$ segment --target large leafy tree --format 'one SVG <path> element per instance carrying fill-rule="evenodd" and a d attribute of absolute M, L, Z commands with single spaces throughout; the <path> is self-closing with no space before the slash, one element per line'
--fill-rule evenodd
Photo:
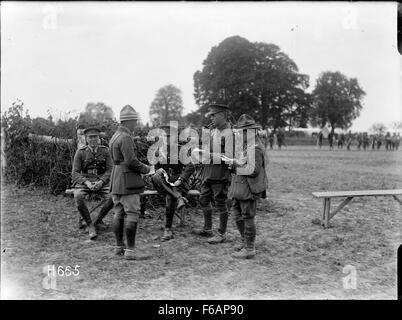
<path fill-rule="evenodd" d="M 173 85 L 170 84 L 163 87 L 158 90 L 154 99 L 151 104 L 149 112 L 152 124 L 155 126 L 168 122 L 172 120 L 181 120 L 183 111 L 183 104 L 181 94 L 181 90 Z"/>
<path fill-rule="evenodd" d="M 252 43 L 238 35 L 226 39 L 217 46 L 212 48 L 203 64 L 203 69 L 194 73 L 194 96 L 202 114 L 204 114 L 207 104 L 214 102 L 228 103 L 235 120 L 243 113 L 247 113 L 252 116 L 263 125 L 278 127 L 290 124 L 305 126 L 307 122 L 307 109 L 309 105 L 309 96 L 305 91 L 309 84 L 309 77 L 299 73 L 296 64 L 274 44 L 258 43 Z"/>
<path fill-rule="evenodd" d="M 332 132 L 336 128 L 340 128 L 345 129 L 351 126 L 353 120 L 358 117 L 362 108 L 362 100 L 365 95 L 364 90 L 360 87 L 356 78 L 348 78 L 340 72 L 331 72 L 327 71 L 320 74 L 317 80 L 316 85 L 312 93 L 313 101 L 313 106 L 311 114 L 311 121 L 313 125 L 323 126 L 329 124 L 332 128 Z"/>

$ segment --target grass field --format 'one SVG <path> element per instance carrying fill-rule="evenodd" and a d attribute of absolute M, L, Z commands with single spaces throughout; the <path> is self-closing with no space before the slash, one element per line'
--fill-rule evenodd
<path fill-rule="evenodd" d="M 175 239 L 165 243 L 160 243 L 163 221 L 158 218 L 159 212 L 149 211 L 147 219 L 142 220 L 137 243 L 152 252 L 152 259 L 147 261 L 127 261 L 113 255 L 114 236 L 110 230 L 102 233 L 97 241 L 89 241 L 86 235 L 77 230 L 77 215 L 72 198 L 47 195 L 39 190 L 4 185 L 2 189 L 2 293 L 2 298 L 41 299 L 313 299 L 396 299 L 396 251 L 401 242 L 402 217 L 401 205 L 390 197 L 356 198 L 331 220 L 331 228 L 325 230 L 311 221 L 321 217 L 322 201 L 312 197 L 311 191 L 402 188 L 402 152 L 370 151 L 338 151 L 318 150 L 313 147 L 295 147 L 270 151 L 269 198 L 259 204 L 257 220 L 256 259 L 241 261 L 231 258 L 232 249 L 239 237 L 231 218 L 228 241 L 220 245 L 210 245 L 189 232 L 191 226 L 202 224 L 202 212 L 196 208 L 189 213 L 187 226 L 175 228 Z M 55 289 L 45 289 L 43 268 L 48 265 L 63 266 L 79 266 L 79 276 L 57 277 Z M 343 268 L 348 265 L 356 268 L 357 288 L 347 290 L 343 288 Z M 213 225 L 218 226 L 217 216 Z M 111 221 L 111 214 L 105 220 Z"/>

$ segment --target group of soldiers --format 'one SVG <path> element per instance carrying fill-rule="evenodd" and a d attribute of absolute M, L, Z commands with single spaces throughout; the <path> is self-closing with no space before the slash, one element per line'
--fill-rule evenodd
<path fill-rule="evenodd" d="M 74 159 L 72 176 L 75 202 L 81 217 L 80 227 L 88 228 L 90 240 L 96 239 L 100 229 L 105 227 L 103 219 L 111 209 L 114 213 L 112 225 L 116 243 L 114 253 L 130 260 L 141 260 L 150 258 L 150 254 L 136 245 L 136 235 L 141 214 L 141 194 L 145 190 L 144 175 L 150 175 L 153 186 L 164 197 L 166 203 L 165 226 L 161 241 L 168 241 L 174 237 L 172 226 L 173 218 L 176 210 L 182 210 L 187 203 L 186 197 L 189 190 L 189 179 L 194 173 L 196 164 L 191 162 L 185 165 L 180 162 L 170 161 L 170 146 L 166 155 L 160 155 L 166 159 L 153 166 L 142 163 L 137 156 L 136 143 L 132 135 L 139 118 L 138 113 L 128 104 L 120 111 L 120 126 L 111 138 L 108 148 L 99 144 L 100 129 L 92 127 L 85 130 L 87 144 L 77 150 Z M 192 233 L 205 238 L 209 244 L 219 244 L 226 241 L 227 228 L 229 213 L 233 213 L 237 228 L 240 234 L 241 240 L 235 247 L 232 257 L 242 259 L 249 259 L 255 257 L 255 243 L 256 231 L 255 218 L 258 199 L 265 198 L 268 184 L 266 169 L 268 164 L 265 148 L 258 133 L 261 128 L 252 117 L 244 114 L 238 119 L 236 127 L 232 128 L 228 120 L 228 106 L 221 104 L 210 104 L 207 115 L 212 119 L 212 128 L 210 139 L 210 150 L 203 150 L 210 161 L 202 163 L 201 187 L 199 202 L 203 212 L 203 226 L 192 229 Z M 233 134 L 240 137 L 242 144 L 240 153 L 230 158 L 225 155 L 225 139 L 220 140 L 220 152 L 214 152 L 214 135 L 228 128 Z M 93 221 L 85 202 L 85 196 L 92 193 L 101 193 L 106 200 L 97 216 Z M 169 136 L 180 134 L 180 128 L 168 125 L 160 126 Z M 215 211 L 219 216 L 219 227 L 213 231 L 213 215 Z M 251 164 L 252 171 L 245 173 L 240 169 Z"/>
<path fill-rule="evenodd" d="M 338 134 L 331 132 L 328 135 L 328 142 L 330 150 L 333 150 L 335 145 L 337 145 L 337 149 L 341 149 L 345 146 L 348 151 L 355 142 L 358 150 L 380 150 L 381 146 L 384 144 L 385 150 L 389 151 L 398 150 L 401 139 L 400 133 L 393 132 L 392 136 L 389 131 L 385 135 L 381 134 L 370 134 L 370 136 L 367 132 L 361 133 L 353 133 L 350 131 L 346 134 L 342 133 Z M 317 136 L 317 144 L 321 149 L 323 141 L 323 134 L 321 130 Z"/>

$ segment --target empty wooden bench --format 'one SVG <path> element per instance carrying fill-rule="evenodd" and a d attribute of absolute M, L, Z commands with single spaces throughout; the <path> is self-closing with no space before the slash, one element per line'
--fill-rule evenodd
<path fill-rule="evenodd" d="M 344 191 L 322 192 L 313 192 L 312 195 L 317 198 L 324 198 L 323 204 L 324 204 L 322 220 L 322 224 L 325 228 L 329 228 L 329 220 L 333 217 L 355 197 L 380 196 L 391 196 L 401 204 L 402 202 L 397 196 L 402 194 L 402 189 L 392 189 L 388 190 L 371 190 L 349 191 Z M 330 210 L 331 200 L 333 198 L 346 198 L 340 203 L 336 209 L 331 212 Z"/>
<path fill-rule="evenodd" d="M 145 197 L 149 196 L 158 195 L 158 192 L 155 190 L 145 190 L 144 192 L 140 194 L 140 196 Z M 179 213 L 176 211 L 175 213 L 178 217 L 180 219 L 180 223 L 184 225 L 185 219 L 185 210 L 183 210 Z M 199 196 L 200 194 L 201 193 L 197 190 L 189 190 L 188 195 L 189 196 Z M 74 189 L 67 189 L 65 192 L 66 195 L 74 195 Z M 102 200 L 99 204 L 90 210 L 90 213 L 97 209 L 99 207 L 105 202 L 103 201 Z M 145 207 L 140 210 L 145 210 Z"/>

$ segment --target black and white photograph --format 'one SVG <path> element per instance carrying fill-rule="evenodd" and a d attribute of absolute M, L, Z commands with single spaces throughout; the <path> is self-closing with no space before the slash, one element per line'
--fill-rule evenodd
<path fill-rule="evenodd" d="M 1 1 L 1 300 L 163 300 L 155 315 L 183 316 L 242 315 L 245 300 L 397 300 L 397 254 L 402 238 L 402 56 L 398 49 L 398 13 L 402 18 L 402 6 L 396 2 L 175 2 L 98 1 L 80 2 L 43 2 Z M 177 300 L 213 300 L 215 304 L 197 308 L 168 304 Z"/>

